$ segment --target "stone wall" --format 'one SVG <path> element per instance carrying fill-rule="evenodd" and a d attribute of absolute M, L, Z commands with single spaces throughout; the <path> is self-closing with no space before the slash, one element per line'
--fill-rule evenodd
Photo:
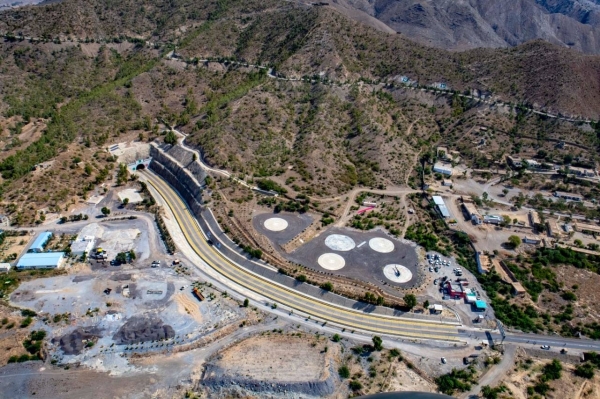
<path fill-rule="evenodd" d="M 150 147 L 150 154 L 153 159 L 150 168 L 152 170 L 173 186 L 184 199 L 194 214 L 199 215 L 202 210 L 202 202 L 201 198 L 202 192 L 202 187 L 206 174 L 201 170 L 195 174 L 181 164 L 178 159 L 172 156 L 171 154 L 175 155 L 181 158 L 181 153 L 178 149 L 189 152 L 177 146 L 159 146 L 153 143 Z M 190 161 L 192 160 L 190 154 Z"/>

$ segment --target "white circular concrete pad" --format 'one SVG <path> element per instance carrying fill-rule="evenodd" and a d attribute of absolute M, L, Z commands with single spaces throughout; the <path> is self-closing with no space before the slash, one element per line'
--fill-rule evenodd
<path fill-rule="evenodd" d="M 321 255 L 318 259 L 318 264 L 323 268 L 327 270 L 337 270 L 342 269 L 345 265 L 345 261 L 343 257 L 337 254 L 331 253 L 326 253 Z"/>
<path fill-rule="evenodd" d="M 404 266 L 397 264 L 389 264 L 384 267 L 383 272 L 386 278 L 391 281 L 397 283 L 406 283 L 412 279 L 412 273 L 409 269 Z"/>
<path fill-rule="evenodd" d="M 393 251 L 394 250 L 394 246 L 393 242 L 387 239 L 378 237 L 377 237 L 370 239 L 369 244 L 370 248 L 377 252 L 382 253 L 389 253 Z"/>
<path fill-rule="evenodd" d="M 272 231 L 277 232 L 285 230 L 288 226 L 288 222 L 284 219 L 280 218 L 268 218 L 264 223 L 264 227 L 269 230 Z"/>
<path fill-rule="evenodd" d="M 333 234 L 328 236 L 325 240 L 325 245 L 329 248 L 333 250 L 340 251 L 349 251 L 355 248 L 356 244 L 352 238 L 344 235 Z"/>

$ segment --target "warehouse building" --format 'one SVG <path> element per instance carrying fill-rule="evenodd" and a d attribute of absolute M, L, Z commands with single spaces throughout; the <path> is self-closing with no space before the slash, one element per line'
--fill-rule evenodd
<path fill-rule="evenodd" d="M 39 235 L 38 235 L 29 249 L 28 252 L 39 253 L 43 252 L 48 242 L 51 238 L 52 237 L 52 233 L 48 231 L 47 232 L 43 232 Z"/>
<path fill-rule="evenodd" d="M 438 209 L 443 218 L 449 218 L 450 214 L 446 206 L 442 197 L 438 196 L 433 196 L 432 198 Z"/>
<path fill-rule="evenodd" d="M 441 163 L 438 163 L 434 164 L 433 170 L 435 173 L 439 173 L 445 175 L 451 176 L 453 174 L 453 170 L 451 166 L 442 164 Z"/>
<path fill-rule="evenodd" d="M 27 253 L 22 256 L 17 263 L 16 267 L 19 269 L 49 269 L 60 268 L 65 260 L 64 256 L 64 252 L 48 252 L 46 253 Z"/>

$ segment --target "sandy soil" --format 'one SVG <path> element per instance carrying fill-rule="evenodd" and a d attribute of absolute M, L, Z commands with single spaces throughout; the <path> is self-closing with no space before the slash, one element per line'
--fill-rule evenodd
<path fill-rule="evenodd" d="M 222 352 L 217 363 L 220 368 L 224 369 L 226 373 L 257 380 L 269 380 L 275 382 L 302 382 L 322 379 L 326 377 L 328 367 L 336 350 L 334 345 L 329 345 L 332 351 L 323 352 L 323 344 L 315 346 L 312 345 L 316 340 L 285 335 L 271 334 L 256 337 L 243 341 Z M 289 359 L 294 359 L 292 367 Z"/>
<path fill-rule="evenodd" d="M 593 379 L 587 380 L 574 375 L 575 366 L 566 363 L 562 363 L 563 369 L 559 380 L 550 381 L 549 384 L 552 390 L 545 396 L 549 399 L 563 399 L 567 398 L 572 399 L 596 399 L 600 398 L 600 375 L 596 374 Z M 542 371 L 542 367 L 550 361 L 527 356 L 521 349 L 517 355 L 514 368 L 507 373 L 500 383 L 505 385 L 509 390 L 513 397 L 520 399 L 529 397 L 527 393 L 527 387 L 535 385 Z"/>
<path fill-rule="evenodd" d="M 392 372 L 392 376 L 389 381 L 389 384 L 386 390 L 389 391 L 409 391 L 432 392 L 436 392 L 436 388 L 435 385 L 421 377 L 415 372 L 407 367 L 405 363 L 398 362 L 393 365 Z"/>
<path fill-rule="evenodd" d="M 199 309 L 199 305 L 198 300 L 192 297 L 189 294 L 180 292 L 174 295 L 173 300 L 177 303 L 178 307 L 178 311 L 182 313 L 186 313 L 192 316 L 197 322 L 201 323 L 203 322 L 203 318 L 202 314 Z"/>
<path fill-rule="evenodd" d="M 18 257 L 27 246 L 33 237 L 34 236 L 28 235 L 23 236 L 7 237 L 4 243 L 0 248 L 0 259 L 3 259 L 13 254 L 17 254 Z"/>

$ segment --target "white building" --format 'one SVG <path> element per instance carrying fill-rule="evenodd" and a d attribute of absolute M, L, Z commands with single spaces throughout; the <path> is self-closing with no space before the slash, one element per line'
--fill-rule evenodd
<path fill-rule="evenodd" d="M 486 223 L 499 225 L 500 224 L 503 222 L 503 218 L 499 216 L 495 215 L 488 215 L 484 216 L 484 222 Z"/>
<path fill-rule="evenodd" d="M 11 267 L 10 263 L 0 263 L 0 272 L 7 272 L 9 271 Z"/>
<path fill-rule="evenodd" d="M 440 196 L 433 196 L 432 198 L 439 210 L 441 215 L 445 218 L 449 218 L 450 214 L 448 210 L 442 197 Z"/>
<path fill-rule="evenodd" d="M 433 168 L 434 173 L 441 173 L 441 174 L 450 176 L 453 174 L 453 170 L 451 166 L 449 165 L 445 165 L 440 163 L 436 163 Z"/>
<path fill-rule="evenodd" d="M 71 245 L 71 253 L 76 256 L 82 256 L 85 251 L 86 254 L 90 254 L 94 246 L 95 240 L 95 236 L 85 236 L 81 238 L 79 236 Z"/>

